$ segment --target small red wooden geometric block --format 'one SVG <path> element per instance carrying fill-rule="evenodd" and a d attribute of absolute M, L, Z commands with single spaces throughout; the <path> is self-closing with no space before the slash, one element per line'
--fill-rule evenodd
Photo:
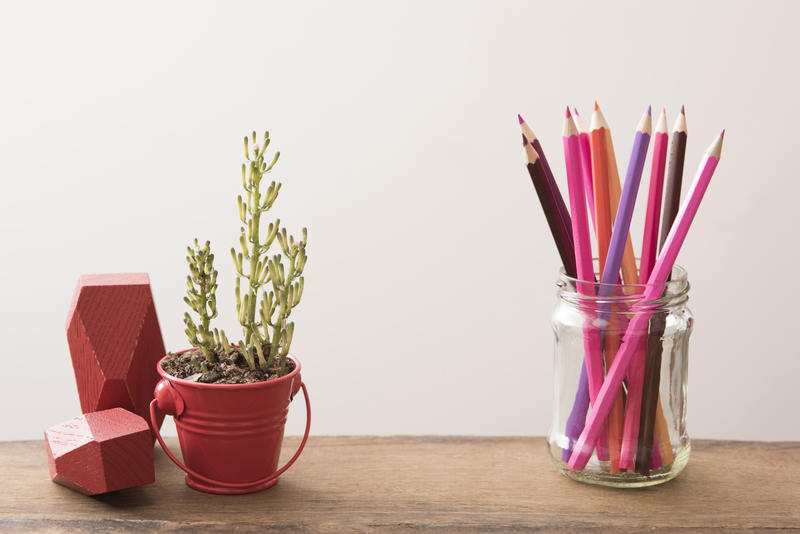
<path fill-rule="evenodd" d="M 53 481 L 81 493 L 92 495 L 109 492 L 154 482 L 153 450 L 150 427 L 142 417 L 121 408 L 107 410 L 86 414 L 52 427 L 45 431 L 50 476 Z"/>
<path fill-rule="evenodd" d="M 151 293 L 149 277 L 146 273 L 127 274 L 100 274 L 80 276 L 67 319 L 67 336 L 76 379 L 82 412 L 87 413 L 118 407 L 124 408 L 149 420 L 149 404 L 153 397 L 154 388 L 159 379 L 155 364 L 166 354 Z"/>

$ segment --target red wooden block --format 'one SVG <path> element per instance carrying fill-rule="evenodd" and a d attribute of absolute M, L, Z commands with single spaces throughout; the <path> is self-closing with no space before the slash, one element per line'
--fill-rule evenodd
<path fill-rule="evenodd" d="M 151 430 L 145 419 L 121 408 L 107 410 L 86 414 L 52 427 L 45 431 L 50 476 L 53 481 L 84 494 L 93 495 L 151 483 L 155 481 Z"/>
<path fill-rule="evenodd" d="M 155 364 L 166 354 L 153 301 L 148 274 L 144 273 L 127 274 L 108 274 L 82 275 L 79 279 L 67 319 L 67 334 L 78 390 L 82 412 L 88 413 L 119 406 L 149 419 L 149 404 L 153 397 L 154 388 L 159 379 Z"/>

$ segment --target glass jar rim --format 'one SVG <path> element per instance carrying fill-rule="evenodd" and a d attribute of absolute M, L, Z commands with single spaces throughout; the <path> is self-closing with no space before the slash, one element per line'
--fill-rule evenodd
<path fill-rule="evenodd" d="M 568 276 L 565 272 L 563 266 L 559 268 L 559 278 L 556 283 L 563 297 L 569 295 L 581 300 L 604 300 L 613 301 L 634 299 L 639 298 L 644 294 L 648 287 L 656 287 L 660 289 L 659 294 L 663 296 L 659 300 L 670 300 L 687 296 L 689 289 L 688 274 L 685 268 L 675 263 L 672 268 L 670 280 L 655 284 L 609 284 L 596 281 L 588 281 Z M 594 294 L 585 294 L 578 289 L 582 286 L 591 286 Z M 613 296 L 605 297 L 598 296 L 602 287 L 609 289 L 603 292 Z M 595 266 L 599 263 L 595 257 Z M 600 276 L 596 271 L 596 275 L 599 280 Z"/>

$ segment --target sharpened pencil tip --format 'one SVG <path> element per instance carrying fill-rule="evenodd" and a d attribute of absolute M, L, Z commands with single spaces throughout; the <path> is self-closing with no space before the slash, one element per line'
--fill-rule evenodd
<path fill-rule="evenodd" d="M 571 118 L 571 115 L 569 107 L 567 105 L 566 110 L 566 115 L 565 115 L 567 119 Z"/>
<path fill-rule="evenodd" d="M 577 108 L 575 107 L 573 107 L 573 114 L 577 116 L 580 116 Z"/>
<path fill-rule="evenodd" d="M 597 101 L 595 101 L 594 104 L 594 109 L 596 112 L 599 108 Z"/>
<path fill-rule="evenodd" d="M 647 112 L 648 115 L 651 115 L 651 110 L 652 112 L 651 105 L 648 105 Z"/>
<path fill-rule="evenodd" d="M 685 115 L 685 109 L 684 105 L 682 105 L 680 113 L 684 115 Z"/>
<path fill-rule="evenodd" d="M 720 138 L 724 138 L 725 133 L 725 129 L 723 129 L 720 135 Z"/>
<path fill-rule="evenodd" d="M 518 118 L 519 124 L 524 124 L 525 122 L 523 118 L 522 118 L 520 114 L 518 114 Z"/>

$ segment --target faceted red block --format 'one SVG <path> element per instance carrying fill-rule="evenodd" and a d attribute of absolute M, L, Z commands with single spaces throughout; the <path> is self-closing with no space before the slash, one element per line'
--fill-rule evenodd
<path fill-rule="evenodd" d="M 53 481 L 81 493 L 92 495 L 109 492 L 154 482 L 153 450 L 150 427 L 144 418 L 121 408 L 107 410 L 86 414 L 52 427 L 45 431 L 50 476 Z"/>
<path fill-rule="evenodd" d="M 166 354 L 151 293 L 149 277 L 146 273 L 127 274 L 101 274 L 80 276 L 67 319 L 67 334 L 78 390 L 82 412 L 87 413 L 119 407 L 133 412 L 149 420 L 149 404 L 153 397 L 154 388 L 159 379 L 155 364 Z"/>

